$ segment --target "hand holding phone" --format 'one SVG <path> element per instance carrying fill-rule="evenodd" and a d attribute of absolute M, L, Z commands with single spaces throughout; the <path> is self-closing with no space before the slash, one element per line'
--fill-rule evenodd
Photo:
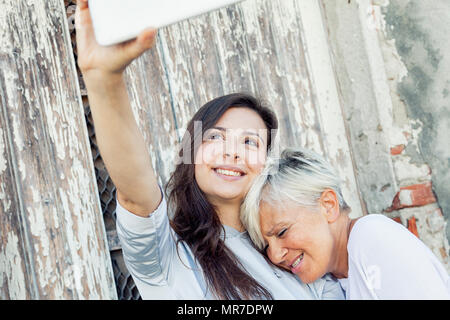
<path fill-rule="evenodd" d="M 156 38 L 157 30 L 148 28 L 140 32 L 137 39 L 128 42 L 106 47 L 99 45 L 95 38 L 91 16 L 88 3 L 88 0 L 77 0 L 77 6 L 75 18 L 77 47 L 78 57 L 78 64 L 82 73 L 86 76 L 87 73 L 92 73 L 108 75 L 116 74 L 120 74 L 132 61 L 154 45 Z"/>

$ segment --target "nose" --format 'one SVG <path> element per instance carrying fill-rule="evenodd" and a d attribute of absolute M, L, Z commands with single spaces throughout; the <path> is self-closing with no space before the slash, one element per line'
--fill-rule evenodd
<path fill-rule="evenodd" d="M 273 263 L 277 265 L 281 265 L 284 261 L 285 262 L 288 251 L 287 249 L 280 245 L 275 241 L 273 241 L 273 242 L 269 244 L 268 252 L 267 253 L 269 258 Z"/>
<path fill-rule="evenodd" d="M 234 137 L 232 138 L 227 140 L 224 146 L 225 149 L 223 155 L 224 153 L 224 158 L 232 158 L 233 160 L 237 160 L 241 158 L 241 156 L 237 139 L 238 138 Z"/>
<path fill-rule="evenodd" d="M 227 152 L 224 154 L 225 158 L 232 158 L 233 160 L 237 160 L 241 157 L 238 155 L 240 154 Z"/>

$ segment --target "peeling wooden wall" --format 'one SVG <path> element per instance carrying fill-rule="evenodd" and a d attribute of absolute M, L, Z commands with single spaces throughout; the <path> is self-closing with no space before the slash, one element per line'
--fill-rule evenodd
<path fill-rule="evenodd" d="M 0 236 L 0 299 L 115 299 L 116 293 L 89 146 L 73 56 L 69 38 L 64 2 L 58 0 L 30 1 L 2 0 L 0 4 Z"/>

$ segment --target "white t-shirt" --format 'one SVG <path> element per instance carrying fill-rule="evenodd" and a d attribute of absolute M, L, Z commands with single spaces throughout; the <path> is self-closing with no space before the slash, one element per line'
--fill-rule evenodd
<path fill-rule="evenodd" d="M 380 214 L 370 214 L 357 220 L 350 233 L 347 247 L 348 255 L 348 278 L 339 280 L 346 293 L 346 299 L 450 299 L 450 281 L 448 273 L 440 262 L 427 246 L 402 225 Z"/>

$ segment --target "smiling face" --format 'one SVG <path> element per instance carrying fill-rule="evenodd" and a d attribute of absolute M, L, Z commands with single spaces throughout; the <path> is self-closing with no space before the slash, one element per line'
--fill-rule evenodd
<path fill-rule="evenodd" d="M 304 283 L 311 283 L 324 275 L 328 270 L 332 261 L 333 247 L 333 239 L 329 224 L 325 208 L 320 205 L 315 209 L 301 207 L 291 202 L 286 202 L 281 205 L 273 205 L 263 202 L 260 208 L 260 223 L 261 229 L 266 245 L 266 253 L 271 261 L 275 264 L 297 275 Z"/>
<path fill-rule="evenodd" d="M 262 171 L 267 155 L 267 129 L 264 122 L 257 112 L 245 107 L 228 109 L 214 126 L 204 133 L 203 140 L 195 156 L 195 178 L 198 185 L 211 203 L 218 204 L 224 201 L 235 201 L 240 203 L 245 196 L 254 178 Z"/>

